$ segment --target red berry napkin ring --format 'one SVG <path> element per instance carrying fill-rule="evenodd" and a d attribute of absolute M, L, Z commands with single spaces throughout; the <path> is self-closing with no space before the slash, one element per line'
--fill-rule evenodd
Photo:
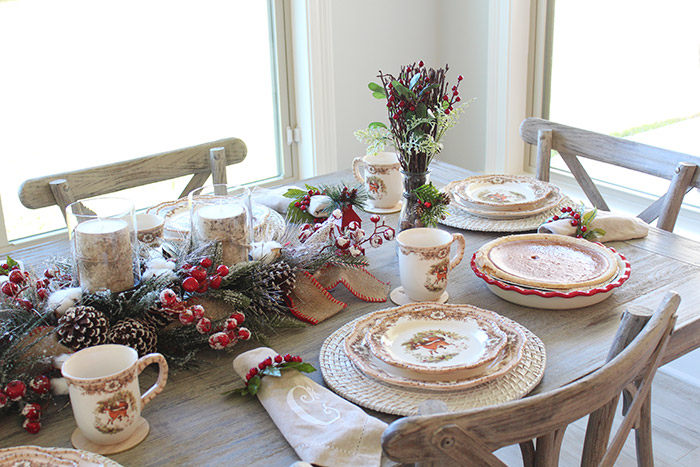
<path fill-rule="evenodd" d="M 246 375 L 246 380 L 245 387 L 239 390 L 233 390 L 244 396 L 249 394 L 254 396 L 259 390 L 263 376 L 267 376 L 282 377 L 282 370 L 293 369 L 306 373 L 310 373 L 316 371 L 315 367 L 308 363 L 304 362 L 300 356 L 294 356 L 287 354 L 283 356 L 278 354 L 274 357 L 268 357 L 256 366 L 251 368 Z"/>
<path fill-rule="evenodd" d="M 597 207 L 586 213 L 584 205 L 581 205 L 577 210 L 569 206 L 561 208 L 562 216 L 554 215 L 545 222 L 548 223 L 559 220 L 569 219 L 572 226 L 576 228 L 575 238 L 583 238 L 592 241 L 605 235 L 605 230 L 598 228 L 590 229 L 590 224 L 595 218 L 597 214 Z"/>

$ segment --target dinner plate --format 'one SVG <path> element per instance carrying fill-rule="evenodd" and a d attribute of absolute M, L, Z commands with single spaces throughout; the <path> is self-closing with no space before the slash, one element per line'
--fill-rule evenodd
<path fill-rule="evenodd" d="M 616 257 L 618 264 L 618 273 L 611 281 L 599 286 L 586 288 L 561 291 L 546 289 L 529 288 L 506 282 L 490 276 L 479 269 L 475 261 L 476 252 L 471 261 L 471 266 L 476 275 L 485 281 L 487 287 L 492 293 L 509 302 L 528 307 L 534 308 L 558 310 L 582 308 L 601 302 L 609 297 L 615 288 L 619 287 L 630 278 L 631 266 L 628 260 L 621 254 L 613 249 L 609 248 Z"/>
<path fill-rule="evenodd" d="M 436 380 L 425 374 L 413 374 L 409 371 L 387 365 L 374 356 L 365 342 L 366 330 L 377 322 L 396 313 L 397 308 L 370 313 L 354 323 L 354 327 L 344 340 L 345 353 L 355 366 L 363 373 L 381 382 L 401 387 L 423 389 L 434 391 L 459 391 L 483 384 L 505 375 L 520 363 L 523 355 L 523 349 L 528 341 L 520 325 L 497 314 L 468 305 L 436 304 L 424 303 L 402 306 L 397 309 L 416 311 L 426 310 L 431 312 L 447 310 L 477 310 L 491 316 L 506 336 L 506 343 L 497 357 L 477 374 L 465 377 L 446 377 L 438 375 Z"/>
<path fill-rule="evenodd" d="M 531 177 L 514 175 L 481 175 L 467 178 L 456 183 L 453 188 L 454 195 L 467 207 L 479 210 L 490 211 L 530 211 L 546 204 L 547 197 L 553 188 L 550 184 L 543 182 Z"/>
<path fill-rule="evenodd" d="M 492 315 L 471 307 L 448 308 L 401 309 L 368 326 L 365 339 L 374 357 L 391 366 L 408 371 L 415 375 L 425 375 L 447 377 L 451 379 L 473 376 L 494 360 L 506 344 L 507 336 L 499 327 Z"/>
<path fill-rule="evenodd" d="M 485 209 L 481 209 L 468 205 L 453 193 L 454 184 L 459 182 L 451 182 L 442 190 L 450 196 L 453 207 L 470 215 L 486 219 L 501 220 L 521 219 L 535 216 L 548 211 L 554 208 L 561 202 L 564 197 L 559 188 L 554 186 L 546 197 L 543 204 L 539 207 L 528 209 L 509 211 L 498 211 Z"/>

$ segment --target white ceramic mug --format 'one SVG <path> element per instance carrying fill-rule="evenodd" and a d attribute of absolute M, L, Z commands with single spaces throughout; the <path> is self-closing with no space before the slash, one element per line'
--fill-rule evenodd
<path fill-rule="evenodd" d="M 357 180 L 363 183 L 368 192 L 369 196 L 368 204 L 370 208 L 388 209 L 396 206 L 400 200 L 403 192 L 402 176 L 400 172 L 400 165 L 395 153 L 387 152 L 382 152 L 376 155 L 368 155 L 362 158 L 354 158 L 352 166 L 354 175 Z M 364 166 L 364 173 L 361 173 L 361 166 Z"/>
<path fill-rule="evenodd" d="M 129 438 L 137 426 L 143 406 L 163 390 L 167 380 L 168 366 L 163 355 L 156 353 L 148 354 L 138 359 L 137 351 L 128 346 L 113 344 L 106 344 L 86 348 L 74 354 L 64 362 L 61 371 L 68 384 L 70 398 L 74 416 L 83 436 L 96 444 L 105 445 L 117 444 Z M 141 396 L 137 376 L 151 363 L 158 363 L 159 371 L 157 382 Z"/>
<path fill-rule="evenodd" d="M 400 281 L 404 291 L 412 301 L 437 301 L 443 293 L 447 285 L 447 278 L 448 272 L 456 267 L 462 260 L 465 248 L 465 241 L 463 235 L 457 233 L 453 234 L 437 228 L 412 228 L 400 232 L 396 238 L 398 244 Z M 457 250 L 454 256 L 450 258 L 450 251 L 452 244 L 457 241 Z"/>
<path fill-rule="evenodd" d="M 150 245 L 157 244 L 159 239 L 163 236 L 165 220 L 164 218 L 156 214 L 141 213 L 136 215 L 137 238 L 141 242 Z"/>

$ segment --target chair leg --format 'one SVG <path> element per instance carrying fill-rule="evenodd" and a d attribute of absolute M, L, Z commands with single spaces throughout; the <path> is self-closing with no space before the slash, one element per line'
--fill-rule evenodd
<path fill-rule="evenodd" d="M 561 447 L 566 428 L 565 426 L 538 438 L 537 439 L 535 454 L 535 467 L 543 467 L 558 466 Z"/>
<path fill-rule="evenodd" d="M 523 467 L 534 467 L 535 463 L 535 449 L 533 441 L 529 440 L 530 441 L 523 442 L 519 444 L 523 461 Z"/>
<path fill-rule="evenodd" d="M 653 467 L 654 463 L 653 456 L 652 435 L 651 426 L 651 392 L 646 397 L 640 410 L 638 422 L 635 428 L 635 441 L 637 461 L 638 467 Z"/>
<path fill-rule="evenodd" d="M 588 421 L 585 438 L 581 462 L 581 467 L 597 466 L 605 454 L 611 432 L 615 410 L 619 400 L 619 396 L 614 398 L 596 411 L 590 414 Z"/>

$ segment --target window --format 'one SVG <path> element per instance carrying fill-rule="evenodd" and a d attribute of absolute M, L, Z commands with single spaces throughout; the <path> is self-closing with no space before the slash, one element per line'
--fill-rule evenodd
<path fill-rule="evenodd" d="M 696 137 L 700 130 L 700 31 L 696 21 L 700 14 L 700 4 L 695 0 L 675 0 L 667 2 L 629 0 L 603 1 L 548 0 L 550 12 L 547 19 L 550 41 L 551 77 L 540 84 L 544 89 L 542 115 L 553 121 L 700 156 L 700 140 Z M 668 181 L 608 166 L 596 167 L 596 163 L 585 160 L 584 164 L 593 178 L 608 185 L 642 197 L 663 194 L 668 187 Z M 685 197 L 686 212 L 700 206 L 700 195 L 695 189 Z M 551 164 L 564 170 L 566 165 L 556 157 Z"/>
<path fill-rule="evenodd" d="M 283 2 L 199 0 L 195 1 L 147 0 L 92 1 L 88 0 L 17 0 L 0 2 L 0 121 L 3 182 L 0 186 L 4 231 L 0 231 L 0 248 L 9 241 L 65 227 L 63 220 L 56 206 L 35 210 L 24 209 L 17 197 L 17 188 L 25 179 L 148 155 L 232 136 L 242 138 L 249 150 L 245 161 L 229 169 L 228 182 L 238 184 L 292 177 L 291 148 L 282 142 L 282 128 L 288 127 L 286 60 L 285 37 Z M 128 194 L 141 208 L 173 198 L 184 188 L 187 179 L 166 182 Z"/>

